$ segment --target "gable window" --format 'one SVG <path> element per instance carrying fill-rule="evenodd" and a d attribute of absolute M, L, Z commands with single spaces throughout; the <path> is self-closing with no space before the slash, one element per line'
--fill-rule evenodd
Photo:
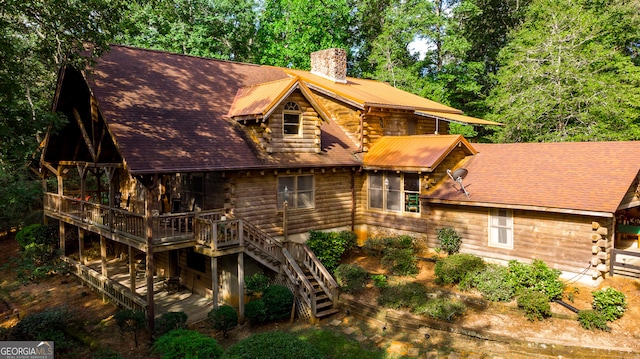
<path fill-rule="evenodd" d="M 419 213 L 420 209 L 419 194 L 420 190 L 419 178 L 419 174 L 404 174 L 385 172 L 369 173 L 369 208 L 392 212 L 402 212 Z"/>
<path fill-rule="evenodd" d="M 302 131 L 301 120 L 302 118 L 300 109 L 297 103 L 291 101 L 284 104 L 283 119 L 283 136 L 302 136 Z"/>
<path fill-rule="evenodd" d="M 489 246 L 511 249 L 513 249 L 513 215 L 512 210 L 496 208 L 490 210 L 489 221 Z"/>
<path fill-rule="evenodd" d="M 286 188 L 288 195 L 287 203 L 289 209 L 298 209 L 313 208 L 315 207 L 314 194 L 314 179 L 313 175 L 301 175 L 297 176 L 284 176 L 278 178 L 277 199 L 277 208 L 282 210 L 285 197 L 284 198 Z"/>

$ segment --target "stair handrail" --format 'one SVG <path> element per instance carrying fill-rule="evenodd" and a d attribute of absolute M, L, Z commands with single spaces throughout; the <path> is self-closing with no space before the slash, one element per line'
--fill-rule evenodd
<path fill-rule="evenodd" d="M 301 298 L 308 304 L 311 309 L 311 313 L 315 317 L 317 313 L 315 292 L 311 283 L 306 277 L 304 273 L 289 251 L 283 246 L 282 248 L 282 252 L 284 260 L 282 264 L 282 268 L 287 275 L 290 281 L 296 286 Z"/>
<path fill-rule="evenodd" d="M 245 220 L 240 218 L 243 226 L 243 231 L 247 231 L 247 233 L 252 233 L 256 236 L 246 235 L 246 236 L 242 233 L 244 243 L 252 245 L 271 257 L 278 261 L 282 262 L 282 259 L 278 255 L 281 251 L 274 252 L 269 250 L 262 242 L 267 243 L 273 247 L 283 248 L 282 244 L 264 232 L 264 231 Z M 259 237 L 260 241 L 257 240 Z"/>
<path fill-rule="evenodd" d="M 339 288 L 338 284 L 330 273 L 306 244 L 296 244 L 296 246 L 302 249 L 303 253 L 302 262 L 311 273 L 317 281 L 329 298 L 329 299 L 333 301 L 334 305 L 337 303 L 338 288 Z"/>

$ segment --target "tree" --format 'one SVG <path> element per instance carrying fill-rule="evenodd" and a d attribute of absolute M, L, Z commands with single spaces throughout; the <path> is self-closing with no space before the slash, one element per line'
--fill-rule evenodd
<path fill-rule="evenodd" d="M 509 142 L 548 141 L 618 140 L 640 139 L 640 68 L 636 62 L 640 37 L 640 6 L 638 2 L 624 0 L 581 1 L 559 0 L 534 0 L 530 4 L 522 27 L 513 34 L 508 45 L 500 51 L 500 66 L 497 77 L 498 84 L 487 101 L 493 112 L 491 119 L 507 124 L 496 139 Z"/>
<path fill-rule="evenodd" d="M 353 15 L 346 0 L 266 0 L 260 14 L 256 50 L 256 60 L 261 64 L 302 69 L 310 69 L 309 53 L 319 50 L 336 47 L 350 51 L 352 47 L 350 28 L 353 22 Z"/>

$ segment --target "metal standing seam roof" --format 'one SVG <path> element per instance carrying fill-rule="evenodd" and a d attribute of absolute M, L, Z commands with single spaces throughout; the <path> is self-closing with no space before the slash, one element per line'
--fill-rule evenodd
<path fill-rule="evenodd" d="M 449 113 L 430 111 L 419 111 L 415 111 L 416 116 L 417 115 L 428 117 L 434 117 L 440 119 L 473 125 L 487 125 L 504 126 L 504 124 L 492 121 L 476 118 L 469 116 L 459 114 Z"/>
<path fill-rule="evenodd" d="M 262 118 L 293 88 L 299 79 L 294 77 L 259 84 L 239 89 L 228 112 L 228 117 L 247 116 L 254 116 L 258 118 Z"/>
<path fill-rule="evenodd" d="M 615 213 L 627 192 L 636 179 L 640 170 L 640 141 L 638 142 L 583 142 L 492 144 L 473 144 L 479 152 L 467 160 L 464 166 L 468 171 L 464 184 L 471 197 L 467 199 L 458 189 L 454 188 L 452 180 L 446 178 L 436 185 L 435 191 L 423 197 L 432 200 L 534 207 L 546 209 L 550 211 L 571 210 L 610 213 Z"/>
<path fill-rule="evenodd" d="M 472 155 L 476 153 L 475 149 L 460 135 L 413 135 L 411 136 L 386 136 L 379 139 L 364 156 L 364 167 L 368 169 L 383 168 L 410 168 L 417 169 L 428 172 L 439 165 L 446 156 L 457 146 L 462 146 L 468 154 Z"/>

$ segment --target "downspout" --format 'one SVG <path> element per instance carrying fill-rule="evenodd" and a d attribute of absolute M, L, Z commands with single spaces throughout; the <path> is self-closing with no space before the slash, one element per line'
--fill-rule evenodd
<path fill-rule="evenodd" d="M 352 195 L 351 202 L 351 232 L 355 232 L 355 220 L 356 212 L 355 214 L 356 208 L 356 201 L 355 180 L 355 168 L 352 168 L 351 177 L 351 197 Z"/>

